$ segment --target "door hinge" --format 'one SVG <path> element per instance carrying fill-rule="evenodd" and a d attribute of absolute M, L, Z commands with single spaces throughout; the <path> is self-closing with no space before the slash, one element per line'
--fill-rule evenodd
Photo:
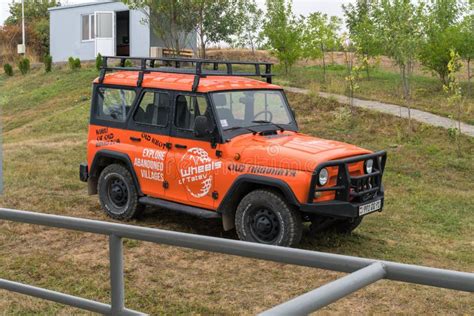
<path fill-rule="evenodd" d="M 222 157 L 222 151 L 218 150 L 216 150 L 216 155 L 218 158 Z"/>
<path fill-rule="evenodd" d="M 212 194 L 212 198 L 215 200 L 217 200 L 219 196 L 218 192 L 216 191 L 215 190 Z"/>
<path fill-rule="evenodd" d="M 163 187 L 166 189 L 170 188 L 169 187 L 169 185 L 168 181 L 164 181 L 163 183 Z"/>

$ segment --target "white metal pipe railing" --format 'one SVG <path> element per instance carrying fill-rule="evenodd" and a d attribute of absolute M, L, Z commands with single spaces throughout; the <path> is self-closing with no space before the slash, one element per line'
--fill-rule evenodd
<path fill-rule="evenodd" d="M 96 312 L 117 315 L 139 315 L 140 313 L 125 308 L 124 302 L 123 255 L 122 238 L 126 238 L 168 245 L 271 261 L 349 273 L 354 273 L 276 307 L 264 315 L 276 313 L 280 310 L 296 313 L 306 313 L 320 308 L 382 278 L 387 279 L 470 292 L 474 292 L 474 274 L 470 273 L 363 258 L 312 251 L 280 247 L 177 232 L 85 219 L 15 210 L 0 208 L 0 219 L 11 221 L 92 233 L 109 236 L 111 293 L 111 305 L 96 302 L 60 293 L 0 279 L 0 288 L 42 298 Z"/>

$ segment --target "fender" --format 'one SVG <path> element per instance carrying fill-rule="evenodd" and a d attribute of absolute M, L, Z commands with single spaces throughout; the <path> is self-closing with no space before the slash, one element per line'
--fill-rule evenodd
<path fill-rule="evenodd" d="M 249 184 L 254 184 L 263 185 L 280 189 L 287 201 L 292 205 L 299 207 L 300 203 L 297 199 L 292 190 L 287 183 L 282 180 L 263 176 L 248 174 L 244 174 L 236 178 L 232 185 L 227 192 L 225 196 L 219 205 L 217 211 L 223 214 L 230 211 L 224 206 L 230 202 L 233 197 L 235 197 L 235 193 L 244 185 Z"/>
<path fill-rule="evenodd" d="M 137 176 L 134 169 L 130 158 L 127 154 L 119 152 L 104 149 L 96 152 L 90 170 L 90 178 L 95 178 L 96 180 L 99 176 L 98 171 L 99 162 L 101 158 L 108 158 L 112 159 L 117 160 L 125 164 L 128 168 L 131 174 L 136 188 L 139 195 L 143 195 L 138 180 Z"/>

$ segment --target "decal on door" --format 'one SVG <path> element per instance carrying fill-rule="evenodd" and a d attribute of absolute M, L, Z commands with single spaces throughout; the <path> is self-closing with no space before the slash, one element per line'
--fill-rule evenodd
<path fill-rule="evenodd" d="M 164 180 L 164 162 L 166 155 L 166 151 L 144 148 L 142 152 L 142 157 L 136 157 L 134 161 L 134 166 L 138 167 L 140 170 L 141 177 L 145 179 L 163 182 Z"/>
<path fill-rule="evenodd" d="M 96 131 L 96 147 L 101 147 L 105 146 L 114 145 L 120 143 L 120 139 L 112 132 L 111 133 L 107 127 L 104 128 L 97 128 Z"/>
<path fill-rule="evenodd" d="M 195 147 L 188 150 L 183 156 L 179 167 L 180 179 L 179 183 L 184 185 L 189 193 L 196 198 L 202 198 L 208 194 L 212 187 L 213 176 L 212 174 L 214 170 L 222 168 L 222 161 L 214 161 L 210 158 L 208 153 L 204 149 Z"/>

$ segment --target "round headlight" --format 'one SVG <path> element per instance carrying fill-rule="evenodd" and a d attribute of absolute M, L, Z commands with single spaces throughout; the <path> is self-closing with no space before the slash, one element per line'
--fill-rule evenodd
<path fill-rule="evenodd" d="M 328 170 L 325 168 L 324 168 L 320 170 L 318 180 L 320 186 L 323 186 L 327 184 L 329 177 Z"/>
<path fill-rule="evenodd" d="M 371 159 L 370 159 L 365 162 L 365 171 L 367 174 L 372 173 L 373 169 L 373 165 L 374 161 Z"/>

